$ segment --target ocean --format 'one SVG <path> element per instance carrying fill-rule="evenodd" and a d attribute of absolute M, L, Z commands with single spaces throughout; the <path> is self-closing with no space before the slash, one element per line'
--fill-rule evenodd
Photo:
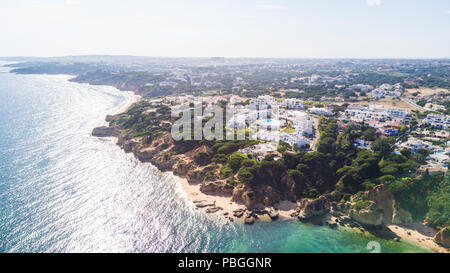
<path fill-rule="evenodd" d="M 265 252 L 371 252 L 367 248 L 368 242 L 375 241 L 380 244 L 382 252 L 429 252 L 424 248 L 405 242 L 395 242 L 344 229 L 334 230 L 327 227 L 301 223 L 296 221 L 258 222 L 250 227 L 236 222 L 229 225 L 222 218 L 196 210 L 173 175 L 169 173 L 160 173 L 153 165 L 140 163 L 130 154 L 125 153 L 115 145 L 114 139 L 99 139 L 91 136 L 92 128 L 105 124 L 105 115 L 117 113 L 130 102 L 131 96 L 112 87 L 98 86 L 69 82 L 70 76 L 62 75 L 18 75 L 9 73 L 9 68 L 0 67 L 0 252 Z"/>

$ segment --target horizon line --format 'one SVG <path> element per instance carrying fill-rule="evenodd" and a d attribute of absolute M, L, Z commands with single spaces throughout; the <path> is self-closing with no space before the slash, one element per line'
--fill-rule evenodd
<path fill-rule="evenodd" d="M 214 56 L 162 56 L 140 55 L 114 54 L 81 54 L 79 55 L 67 55 L 45 56 L 30 55 L 30 56 L 23 55 L 9 56 L 0 56 L 0 59 L 11 58 L 45 58 L 49 59 L 54 58 L 82 57 L 92 57 L 96 56 L 101 57 L 125 57 L 148 58 L 163 58 L 174 59 L 178 58 L 193 59 L 206 59 L 213 58 L 236 59 L 284 59 L 288 60 L 289 59 L 318 60 L 450 60 L 450 56 L 446 57 L 244 57 L 236 57 Z"/>

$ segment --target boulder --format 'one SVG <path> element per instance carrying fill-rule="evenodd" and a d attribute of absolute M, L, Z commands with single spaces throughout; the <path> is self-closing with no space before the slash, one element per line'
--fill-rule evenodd
<path fill-rule="evenodd" d="M 271 220 L 275 220 L 279 218 L 279 213 L 275 211 L 271 211 L 273 212 L 270 212 L 269 217 L 270 215 Z"/>
<path fill-rule="evenodd" d="M 290 214 L 291 215 L 289 216 L 294 218 L 299 216 L 298 212 L 294 212 Z"/>
<path fill-rule="evenodd" d="M 233 213 L 234 217 L 241 218 L 244 214 L 244 212 L 242 211 L 236 211 Z"/>
<path fill-rule="evenodd" d="M 250 225 L 254 224 L 255 220 L 255 218 L 251 216 L 252 217 L 249 217 L 245 218 L 245 224 Z"/>
<path fill-rule="evenodd" d="M 220 208 L 215 207 L 211 207 L 207 209 L 206 212 L 207 213 L 214 213 L 220 210 L 218 209 Z"/>

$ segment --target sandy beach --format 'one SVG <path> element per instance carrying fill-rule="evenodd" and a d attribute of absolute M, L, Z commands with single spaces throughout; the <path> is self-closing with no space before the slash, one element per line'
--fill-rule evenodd
<path fill-rule="evenodd" d="M 187 179 L 174 176 L 178 181 L 187 195 L 188 199 L 195 204 L 201 203 L 206 204 L 214 204 L 215 207 L 220 208 L 220 210 L 214 213 L 224 216 L 224 214 L 231 216 L 233 215 L 234 211 L 242 209 L 245 210 L 246 206 L 239 202 L 235 202 L 231 201 L 231 195 L 206 194 L 200 191 L 200 187 L 201 183 L 192 184 L 187 181 Z M 292 219 L 291 214 L 296 210 L 297 204 L 292 202 L 286 201 L 282 201 L 274 206 L 278 213 L 281 219 Z M 206 206 L 207 207 L 197 209 L 207 212 L 205 211 L 209 208 L 214 206 Z"/>
<path fill-rule="evenodd" d="M 233 211 L 240 209 L 246 209 L 245 205 L 234 202 L 231 201 L 231 196 L 227 195 L 220 195 L 206 194 L 200 191 L 200 187 L 201 183 L 191 184 L 186 179 L 175 176 L 178 181 L 181 185 L 183 189 L 186 193 L 189 200 L 195 203 L 215 204 L 216 208 L 217 207 L 222 209 L 215 213 L 223 214 L 224 213 L 228 213 L 229 215 L 233 215 Z M 200 209 L 206 210 L 209 206 Z"/>
<path fill-rule="evenodd" d="M 113 115 L 120 114 L 127 112 L 132 106 L 134 104 L 142 99 L 143 98 L 139 95 L 136 95 L 134 92 L 130 91 L 126 91 L 125 93 L 127 94 L 128 98 L 127 103 L 116 113 Z"/>
<path fill-rule="evenodd" d="M 291 215 L 291 214 L 296 212 L 297 205 L 298 204 L 293 202 L 287 201 L 281 201 L 281 202 L 277 204 L 274 206 L 275 208 L 279 213 L 280 217 L 285 218 L 291 219 L 293 218 Z"/>
<path fill-rule="evenodd" d="M 397 236 L 403 240 L 407 240 L 417 244 L 422 245 L 434 251 L 444 253 L 450 253 L 449 249 L 447 249 L 437 244 L 433 240 L 434 236 L 437 232 L 436 230 L 421 223 L 410 223 L 412 224 L 396 225 L 388 225 L 387 228 Z"/>
<path fill-rule="evenodd" d="M 200 191 L 200 187 L 201 183 L 194 184 L 190 184 L 187 179 L 174 176 L 178 181 L 187 195 L 189 201 L 194 202 L 194 205 L 198 203 L 212 204 L 221 209 L 214 213 L 223 216 L 224 214 L 232 216 L 235 210 L 246 209 L 244 204 L 231 201 L 231 196 L 227 195 L 216 195 L 206 194 Z M 450 250 L 435 243 L 433 239 L 438 230 L 436 230 L 421 223 L 410 223 L 412 224 L 398 225 L 389 225 L 385 227 L 396 236 L 404 240 L 426 247 L 433 251 L 441 253 L 450 253 Z M 280 218 L 288 220 L 295 219 L 290 215 L 295 212 L 297 207 L 296 203 L 288 201 L 283 201 L 273 206 L 279 214 Z M 261 221 L 270 221 L 270 217 L 261 217 Z M 205 212 L 209 206 L 202 208 L 197 208 Z"/>

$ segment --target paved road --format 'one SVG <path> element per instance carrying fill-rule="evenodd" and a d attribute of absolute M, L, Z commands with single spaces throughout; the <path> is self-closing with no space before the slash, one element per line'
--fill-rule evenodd
<path fill-rule="evenodd" d="M 400 143 L 402 138 L 405 136 L 410 134 L 420 126 L 418 125 L 413 126 L 410 130 L 409 130 L 397 138 L 393 146 L 394 146 Z"/>
<path fill-rule="evenodd" d="M 427 108 L 423 107 L 420 106 L 416 104 L 410 100 L 402 97 L 401 100 L 414 107 L 419 109 L 423 111 L 433 111 L 434 113 L 434 110 L 432 109 Z"/>

